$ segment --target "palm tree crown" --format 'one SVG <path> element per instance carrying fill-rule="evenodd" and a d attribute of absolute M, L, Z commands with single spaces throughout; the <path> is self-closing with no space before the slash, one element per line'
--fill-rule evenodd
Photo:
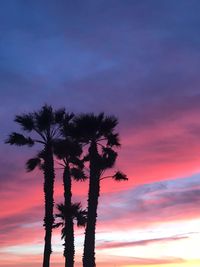
<path fill-rule="evenodd" d="M 37 156 L 27 161 L 27 170 L 30 171 L 34 170 L 37 165 L 43 170 L 44 176 L 44 184 L 45 206 L 44 226 L 45 228 L 45 243 L 44 250 L 43 267 L 49 267 L 50 258 L 51 250 L 51 244 L 52 228 L 54 221 L 53 211 L 54 201 L 53 197 L 54 185 L 54 180 L 55 176 L 54 172 L 53 149 L 53 144 L 54 140 L 60 136 L 60 124 L 63 120 L 66 122 L 70 121 L 74 114 L 66 114 L 64 109 L 60 109 L 54 111 L 51 106 L 45 105 L 37 112 L 34 112 L 26 114 L 18 115 L 15 117 L 15 121 L 21 126 L 22 131 L 30 135 L 30 137 L 20 133 L 13 132 L 5 142 L 14 145 L 21 146 L 25 145 L 32 146 L 36 143 L 42 144 L 42 149 Z"/>
<path fill-rule="evenodd" d="M 65 238 L 67 234 L 67 230 L 65 222 L 65 219 L 66 215 L 72 218 L 72 220 L 76 220 L 78 228 L 79 227 L 83 227 L 86 225 L 87 219 L 87 211 L 83 209 L 82 208 L 80 203 L 72 203 L 70 208 L 66 208 L 66 206 L 62 203 L 57 205 L 57 209 L 59 213 L 55 214 L 56 218 L 59 218 L 61 221 L 55 224 L 54 227 L 56 228 L 60 226 L 62 226 L 61 234 L 62 232 L 61 238 L 63 239 Z"/>
<path fill-rule="evenodd" d="M 12 145 L 19 145 L 17 146 L 27 145 L 31 146 L 35 143 L 40 143 L 44 145 L 52 141 L 60 136 L 60 128 L 59 123 L 65 119 L 66 122 L 71 120 L 74 114 L 66 114 L 64 109 L 60 109 L 53 111 L 52 106 L 44 105 L 38 112 L 34 112 L 26 114 L 18 115 L 16 116 L 14 121 L 18 123 L 23 131 L 33 135 L 31 136 L 25 136 L 21 134 L 14 132 L 10 135 L 6 142 Z M 37 135 L 39 138 L 38 140 Z"/>
<path fill-rule="evenodd" d="M 106 177 L 102 177 L 103 173 L 108 169 L 113 167 L 116 161 L 117 155 L 115 148 L 120 147 L 119 136 L 115 131 L 118 121 L 116 117 L 112 116 L 105 116 L 104 112 L 96 116 L 92 113 L 90 114 L 85 114 L 78 116 L 74 118 L 74 128 L 72 128 L 73 134 L 84 144 L 88 145 L 88 153 L 85 159 L 89 160 L 90 172 L 90 178 L 88 198 L 88 216 L 86 229 L 84 246 L 83 265 L 85 267 L 95 267 L 95 233 L 97 214 L 98 200 L 100 193 L 100 180 Z M 110 177 L 117 181 L 127 180 L 126 175 L 118 171 Z"/>

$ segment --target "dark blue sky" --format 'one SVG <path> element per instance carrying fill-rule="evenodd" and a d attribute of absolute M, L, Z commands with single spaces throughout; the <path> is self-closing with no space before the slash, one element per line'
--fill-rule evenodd
<path fill-rule="evenodd" d="M 13 121 L 14 115 L 40 108 L 45 103 L 51 104 L 56 107 L 64 106 L 70 111 L 78 112 L 101 111 L 114 114 L 119 117 L 120 129 L 126 158 L 132 159 L 134 168 L 143 164 L 168 163 L 176 157 L 178 161 L 191 160 L 193 156 L 197 157 L 197 148 L 191 150 L 199 138 L 200 130 L 198 123 L 198 114 L 200 114 L 200 55 L 199 51 L 200 45 L 200 2 L 196 0 L 147 0 L 139 1 L 135 0 L 111 1 L 29 1 L 13 0 L 11 1 L 2 1 L 0 12 L 0 95 L 1 102 L 0 111 L 0 121 L 2 126 L 2 138 L 5 139 L 9 132 L 15 128 Z M 8 153 L 6 145 L 2 145 L 1 151 Z M 184 149 L 190 149 L 188 153 L 183 153 Z"/>
<path fill-rule="evenodd" d="M 116 113 L 120 116 L 122 110 L 124 116 L 129 116 L 131 111 L 136 121 L 138 108 L 148 108 L 151 104 L 173 100 L 171 104 L 180 106 L 185 97 L 199 97 L 199 75 L 200 55 L 199 51 L 200 39 L 199 31 L 200 25 L 200 1 L 168 0 L 116 1 L 10 1 L 2 1 L 0 13 L 0 68 L 1 112 L 13 113 L 38 107 L 45 102 L 60 106 L 64 105 L 76 111 L 103 110 Z"/>

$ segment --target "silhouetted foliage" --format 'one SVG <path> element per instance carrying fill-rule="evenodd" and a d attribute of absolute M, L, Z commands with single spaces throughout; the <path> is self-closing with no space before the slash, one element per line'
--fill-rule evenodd
<path fill-rule="evenodd" d="M 123 173 L 119 171 L 118 171 L 113 175 L 113 179 L 116 181 L 127 181 L 128 180 L 127 176 Z"/>
<path fill-rule="evenodd" d="M 87 220 L 87 211 L 81 207 L 81 203 L 72 203 L 70 208 L 66 208 L 64 204 L 63 205 L 62 203 L 57 205 L 57 208 L 59 212 L 55 214 L 55 217 L 61 219 L 61 222 L 56 223 L 55 222 L 54 227 L 57 228 L 61 226 L 63 227 L 62 229 L 62 233 L 61 238 L 63 239 L 67 236 L 68 232 L 65 225 L 65 217 L 67 216 L 72 218 L 72 220 L 76 220 L 77 224 L 78 227 L 82 227 L 86 226 Z"/>
<path fill-rule="evenodd" d="M 18 115 L 15 117 L 15 121 L 21 126 L 22 131 L 27 132 L 32 136 L 27 137 L 22 134 L 16 133 L 15 132 L 11 134 L 6 142 L 12 145 L 22 146 L 25 145 L 31 146 L 37 143 L 41 144 L 43 147 L 41 152 L 37 156 L 27 161 L 26 166 L 27 170 L 30 171 L 34 170 L 37 166 L 43 170 L 44 176 L 44 184 L 45 206 L 44 226 L 45 228 L 45 241 L 44 250 L 43 267 L 49 267 L 50 262 L 51 246 L 52 227 L 54 222 L 53 210 L 54 202 L 53 196 L 54 186 L 54 179 L 55 177 L 54 172 L 53 149 L 53 141 L 60 136 L 60 124 L 62 120 L 70 120 L 70 117 L 66 114 L 64 109 L 60 109 L 54 111 L 51 106 L 45 105 L 38 111 L 26 114 Z"/>
<path fill-rule="evenodd" d="M 65 266 L 66 267 L 70 267 L 74 265 L 74 255 L 75 251 L 74 240 L 74 230 L 73 232 L 74 226 L 74 220 L 76 220 L 78 228 L 79 227 L 83 227 L 86 225 L 87 217 L 87 212 L 81 208 L 81 204 L 79 203 L 72 203 L 70 207 L 66 207 L 66 205 L 64 204 L 58 204 L 57 206 L 58 212 L 55 216 L 61 220 L 55 224 L 54 227 L 57 228 L 61 226 L 62 227 L 61 232 L 61 239 L 64 239 L 64 245 L 63 243 L 64 248 Z M 71 222 L 71 224 L 68 223 Z"/>
<path fill-rule="evenodd" d="M 42 166 L 41 164 L 41 160 L 38 156 L 37 158 L 33 158 L 29 159 L 26 163 L 26 168 L 28 172 L 34 171 L 33 170 L 37 167 L 39 167 L 41 170 Z"/>
<path fill-rule="evenodd" d="M 13 133 L 9 135 L 9 137 L 6 141 L 6 143 L 13 145 L 21 146 L 26 145 L 30 146 L 30 147 L 34 145 L 34 141 L 29 137 L 26 137 L 21 134 L 19 134 L 15 132 L 13 132 Z"/>
<path fill-rule="evenodd" d="M 108 169 L 113 167 L 115 163 L 117 157 L 117 153 L 114 149 L 120 146 L 119 137 L 118 133 L 115 132 L 115 128 L 118 123 L 117 119 L 113 116 L 105 116 L 104 112 L 96 116 L 93 113 L 89 114 L 83 114 L 74 118 L 74 126 L 71 130 L 73 134 L 77 138 L 84 144 L 89 146 L 88 150 L 88 154 L 84 158 L 84 160 L 89 160 L 90 178 L 88 198 L 88 217 L 85 235 L 84 249 L 83 262 L 83 267 L 95 267 L 95 234 L 97 214 L 98 201 L 100 193 L 100 181 L 102 178 L 102 174 Z M 115 180 L 119 181 L 123 180 L 127 180 L 127 176 L 120 172 L 117 172 L 111 177 Z"/>
<path fill-rule="evenodd" d="M 100 181 L 107 178 L 111 178 L 116 181 L 128 181 L 127 177 L 123 172 L 117 171 L 111 176 L 103 176 L 106 170 L 114 167 L 118 153 L 114 150 L 120 146 L 119 135 L 115 131 L 118 121 L 116 117 L 112 116 L 105 116 L 104 112 L 95 116 L 93 113 L 76 116 L 72 113 L 66 113 L 64 109 L 53 110 L 51 106 L 44 105 L 39 111 L 15 116 L 15 122 L 21 126 L 22 131 L 26 132 L 29 136 L 14 132 L 10 134 L 6 142 L 12 145 L 23 146 L 25 145 L 30 147 L 37 143 L 42 145 L 42 149 L 37 155 L 26 162 L 26 167 L 27 171 L 32 171 L 37 167 L 44 173 L 44 187 L 45 209 L 44 223 L 45 231 L 45 243 L 44 250 L 43 267 L 49 267 L 50 262 L 51 246 L 52 228 L 54 228 L 62 226 L 62 239 L 64 239 L 64 245 L 65 267 L 73 267 L 75 250 L 74 245 L 74 220 L 76 220 L 78 226 L 86 226 L 84 246 L 83 263 L 83 267 L 95 267 L 95 235 L 98 203 L 100 192 Z M 54 206 L 54 200 L 53 196 L 54 190 L 54 181 L 55 177 L 54 170 L 54 161 L 53 154 L 55 154 L 60 163 L 63 167 L 64 203 L 57 206 L 59 213 L 55 215 L 62 220 L 54 224 L 53 208 Z M 85 161 L 89 167 L 89 180 L 88 207 L 87 211 L 82 209 L 80 203 L 72 203 L 72 179 L 79 181 L 83 181 L 88 178 L 85 174 Z M 84 147 L 84 156 L 83 153 L 83 145 Z"/>
<path fill-rule="evenodd" d="M 84 181 L 88 178 L 85 174 L 83 170 L 79 168 L 74 168 L 76 167 L 72 168 L 71 167 L 70 172 L 71 176 L 75 179 L 73 180 L 80 181 Z"/>
<path fill-rule="evenodd" d="M 62 138 L 55 140 L 54 145 L 54 152 L 57 158 L 61 160 L 60 165 L 64 167 L 63 177 L 64 193 L 64 204 L 57 206 L 60 211 L 60 217 L 62 218 L 63 222 L 62 236 L 65 240 L 64 246 L 65 266 L 68 267 L 74 267 L 74 257 L 75 253 L 74 240 L 74 226 L 73 219 L 76 218 L 78 224 L 82 225 L 84 221 L 83 212 L 81 209 L 80 204 L 72 204 L 72 193 L 71 189 L 72 183 L 72 178 L 77 181 L 82 181 L 87 178 L 84 173 L 83 169 L 84 165 L 83 160 L 80 158 L 82 154 L 82 146 L 78 141 L 72 134 L 71 130 L 72 124 L 68 122 L 63 121 L 61 125 L 61 132 Z"/>

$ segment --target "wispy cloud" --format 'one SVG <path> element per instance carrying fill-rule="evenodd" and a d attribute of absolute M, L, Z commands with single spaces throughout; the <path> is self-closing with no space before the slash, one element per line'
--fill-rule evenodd
<path fill-rule="evenodd" d="M 171 237 L 156 238 L 152 239 L 140 240 L 128 242 L 116 242 L 108 241 L 110 242 L 105 242 L 97 246 L 98 249 L 108 249 L 119 248 L 128 247 L 141 246 L 145 246 L 150 244 L 159 243 L 170 242 L 185 239 L 189 238 L 186 236 L 173 236 Z"/>
<path fill-rule="evenodd" d="M 100 203 L 100 209 L 99 207 L 100 214 L 99 218 L 102 222 L 102 224 L 106 222 L 107 226 L 110 222 L 113 227 L 122 224 L 126 227 L 135 227 L 161 223 L 169 221 L 184 220 L 187 213 L 187 219 L 199 218 L 200 192 L 198 176 L 199 175 L 186 179 L 181 179 L 144 185 L 118 193 L 105 194 Z"/>

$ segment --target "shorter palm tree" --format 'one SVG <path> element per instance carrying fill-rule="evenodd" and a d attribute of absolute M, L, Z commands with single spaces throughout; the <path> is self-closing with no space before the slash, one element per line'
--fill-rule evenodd
<path fill-rule="evenodd" d="M 54 225 L 54 228 L 62 227 L 61 232 L 61 237 L 64 241 L 64 252 L 63 254 L 65 258 L 65 267 L 73 266 L 74 262 L 75 249 L 74 242 L 74 220 L 78 221 L 77 222 L 77 226 L 80 227 L 84 227 L 86 224 L 87 218 L 87 214 L 86 210 L 82 209 L 80 203 L 74 203 L 70 206 L 72 207 L 67 207 L 63 204 L 62 203 L 57 205 L 58 212 L 55 216 L 60 219 L 60 221 Z M 66 218 L 69 218 L 72 222 L 72 229 L 68 229 L 69 225 L 68 221 L 66 221 Z M 71 259 L 71 262 L 68 261 Z"/>
<path fill-rule="evenodd" d="M 64 168 L 63 175 L 64 197 L 64 202 L 63 207 L 58 205 L 58 209 L 65 208 L 65 212 L 62 213 L 63 218 L 65 227 L 63 228 L 65 232 L 65 248 L 64 255 L 66 259 L 65 264 L 68 267 L 74 267 L 74 256 L 75 252 L 74 245 L 74 226 L 73 222 L 74 216 L 79 216 L 77 219 L 78 223 L 79 223 L 78 219 L 81 220 L 81 218 L 78 213 L 83 214 L 80 209 L 80 205 L 76 204 L 76 205 L 72 203 L 72 179 L 77 180 L 77 181 L 86 179 L 83 169 L 84 165 L 83 160 L 80 159 L 82 152 L 82 148 L 80 144 L 70 136 L 67 136 L 67 133 L 65 131 L 65 139 L 59 139 L 54 142 L 54 153 L 59 160 L 59 164 Z"/>

